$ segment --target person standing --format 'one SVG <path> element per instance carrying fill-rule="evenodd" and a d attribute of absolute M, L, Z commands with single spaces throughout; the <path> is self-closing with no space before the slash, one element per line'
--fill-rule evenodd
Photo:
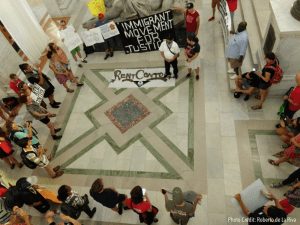
<path fill-rule="evenodd" d="M 104 40 L 105 48 L 106 56 L 105 54 L 104 60 L 105 60 L 109 57 L 113 57 L 114 53 L 113 47 L 115 44 L 115 38 L 113 37 L 109 38 Z M 95 27 L 98 27 L 103 25 L 109 22 L 106 19 L 104 14 L 103 13 L 99 13 L 98 18 L 98 20 L 96 22 Z"/>
<path fill-rule="evenodd" d="M 220 0 L 212 0 L 212 13 L 213 13 L 212 17 L 209 18 L 208 21 L 213 21 L 215 19 L 215 15 L 216 7 L 220 8 L 218 7 L 220 7 Z"/>
<path fill-rule="evenodd" d="M 196 209 L 197 204 L 201 201 L 201 195 L 199 195 L 195 194 L 195 198 L 193 202 L 186 202 L 184 199 L 184 194 L 180 188 L 179 187 L 175 187 L 172 192 L 172 200 L 169 200 L 169 199 L 167 195 L 167 191 L 163 189 L 161 190 L 165 200 L 165 205 L 168 212 L 170 212 L 170 215 L 172 219 L 176 224 L 185 225 L 186 225 L 191 217 L 193 217 Z"/>
<path fill-rule="evenodd" d="M 297 86 L 294 88 L 292 90 L 289 95 L 285 95 L 283 98 L 283 99 L 288 101 L 288 104 L 285 109 L 284 114 L 286 116 L 290 119 L 292 119 L 294 115 L 300 108 L 300 72 L 298 73 L 297 73 L 295 78 Z"/>
<path fill-rule="evenodd" d="M 190 2 L 188 3 L 186 3 L 186 8 L 177 7 L 173 7 L 172 9 L 179 12 L 183 13 L 185 18 L 186 34 L 187 36 L 191 34 L 192 33 L 196 35 L 197 36 L 199 31 L 200 23 L 200 16 L 198 11 L 194 9 L 194 4 Z"/>
<path fill-rule="evenodd" d="M 200 61 L 198 57 L 198 56 L 200 52 L 200 47 L 198 38 L 194 35 L 196 34 L 191 33 L 187 38 L 187 45 L 185 49 L 186 62 L 188 69 L 188 73 L 186 76 L 188 79 L 191 75 L 192 71 L 193 68 L 195 70 L 196 76 L 196 80 L 199 80 L 200 66 Z"/>
<path fill-rule="evenodd" d="M 117 212 L 121 215 L 123 211 L 123 203 L 127 197 L 125 194 L 119 194 L 115 189 L 111 188 L 104 188 L 103 182 L 101 178 L 100 178 L 96 180 L 95 180 L 90 190 L 90 194 L 92 198 L 96 201 L 100 203 L 104 206 L 113 210 Z"/>
<path fill-rule="evenodd" d="M 33 69 L 29 64 L 25 63 L 20 65 L 19 66 L 19 67 L 25 75 L 27 79 L 31 84 L 35 84 L 35 83 L 42 87 L 45 91 L 44 96 L 44 98 L 48 98 L 51 106 L 53 108 L 59 108 L 60 102 L 56 102 L 54 98 L 54 92 L 55 88 L 54 87 L 50 81 L 50 79 L 43 73 L 42 72 L 40 68 L 38 68 L 38 70 Z"/>
<path fill-rule="evenodd" d="M 228 60 L 232 69 L 234 69 L 235 74 L 230 78 L 232 79 L 236 79 L 237 77 L 238 76 L 242 74 L 241 69 L 242 64 L 245 56 L 248 45 L 248 34 L 246 30 L 247 24 L 247 22 L 242 21 L 244 22 L 240 22 L 237 29 L 237 33 L 233 35 L 229 38 L 228 46 L 226 52 L 226 57 Z"/>
<path fill-rule="evenodd" d="M 234 14 L 237 8 L 238 2 L 238 0 L 226 0 L 229 8 L 231 19 L 231 24 L 232 24 L 231 28 L 231 32 L 234 32 L 235 28 L 234 27 Z"/>
<path fill-rule="evenodd" d="M 160 53 L 163 59 L 164 59 L 165 69 L 165 77 L 170 76 L 171 76 L 170 69 L 170 67 L 172 64 L 174 77 L 176 80 L 178 77 L 178 63 L 177 59 L 179 56 L 180 50 L 177 43 L 174 40 L 173 42 L 173 38 L 171 34 L 169 34 L 166 38 L 161 44 L 159 48 Z"/>
<path fill-rule="evenodd" d="M 75 30 L 73 26 L 72 25 L 68 25 L 67 27 L 67 24 L 65 20 L 61 20 L 60 23 L 60 35 L 63 42 L 64 42 L 64 40 L 68 38 L 67 33 L 63 31 L 67 29 L 67 28 L 72 30 L 75 34 Z M 77 57 L 82 61 L 80 62 L 86 63 L 88 62 L 84 59 L 82 57 L 80 50 L 80 46 L 77 46 L 77 47 L 73 49 L 70 51 L 75 61 L 78 65 L 80 67 L 82 67 L 82 64 L 79 63 Z"/>
<path fill-rule="evenodd" d="M 88 196 L 85 194 L 84 196 L 80 196 L 77 192 L 73 191 L 71 187 L 67 185 L 61 185 L 58 190 L 58 194 L 57 198 L 61 201 L 70 206 L 74 208 L 78 211 L 79 211 L 79 215 L 83 210 L 91 219 L 93 217 L 96 211 L 96 207 L 95 207 L 92 209 L 91 210 L 88 204 L 89 204 Z M 68 215 L 67 212 L 64 212 L 63 203 L 61 206 L 62 213 L 66 214 L 66 215 L 71 217 L 74 219 L 78 219 L 73 217 L 75 216 L 73 215 Z"/>
<path fill-rule="evenodd" d="M 51 122 L 49 117 L 54 117 L 57 115 L 47 111 L 46 109 L 39 105 L 33 102 L 31 98 L 28 96 L 23 95 L 23 96 L 20 97 L 20 102 L 26 104 L 26 107 L 29 113 L 36 119 L 45 124 L 49 128 L 51 136 L 52 136 L 53 140 L 58 140 L 62 138 L 62 136 L 61 135 L 57 135 L 55 134 L 61 130 L 61 128 L 59 128 L 55 129 L 54 124 Z"/>

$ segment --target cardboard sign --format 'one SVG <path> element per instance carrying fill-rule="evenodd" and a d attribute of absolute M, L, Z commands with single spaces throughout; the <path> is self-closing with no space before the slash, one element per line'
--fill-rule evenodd
<path fill-rule="evenodd" d="M 126 54 L 133 53 L 143 52 L 154 51 L 158 50 L 161 43 L 166 36 L 170 33 L 174 38 L 174 33 L 173 16 L 172 11 L 168 10 L 160 13 L 145 17 L 137 19 L 117 23 L 118 28 L 120 32 L 122 42 Z"/>
<path fill-rule="evenodd" d="M 101 13 L 105 14 L 106 9 L 105 6 L 105 1 L 103 0 L 92 0 L 87 3 L 87 6 L 90 12 L 93 16 L 98 16 L 99 13 Z"/>
<path fill-rule="evenodd" d="M 109 22 L 101 26 L 100 27 L 102 35 L 104 39 L 108 39 L 114 36 L 116 36 L 120 34 L 118 29 L 114 21 L 110 21 L 112 22 Z"/>
<path fill-rule="evenodd" d="M 30 96 L 34 102 L 35 102 L 40 105 L 44 97 L 45 91 L 45 89 L 41 87 L 41 86 L 36 83 L 33 84 L 35 85 L 31 85 L 32 89 L 31 95 Z"/>
<path fill-rule="evenodd" d="M 64 43 L 69 51 L 71 51 L 75 48 L 79 46 L 83 43 L 80 37 L 75 31 L 74 27 L 70 25 L 65 29 L 60 31 L 61 37 L 62 38 Z"/>
<path fill-rule="evenodd" d="M 86 46 L 91 46 L 97 43 L 103 43 L 104 41 L 101 31 L 102 30 L 98 27 L 88 30 L 88 31 L 86 30 L 82 32 L 81 31 L 81 36 Z"/>

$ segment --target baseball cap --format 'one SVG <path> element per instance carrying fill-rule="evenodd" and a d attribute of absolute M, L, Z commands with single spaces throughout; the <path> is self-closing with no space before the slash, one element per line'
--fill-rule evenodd
<path fill-rule="evenodd" d="M 194 4 L 190 2 L 186 4 L 186 8 L 188 9 L 192 9 L 194 6 Z"/>
<path fill-rule="evenodd" d="M 175 204 L 178 205 L 182 204 L 184 200 L 184 196 L 182 191 L 181 188 L 177 187 L 175 187 L 172 192 L 172 198 Z"/>

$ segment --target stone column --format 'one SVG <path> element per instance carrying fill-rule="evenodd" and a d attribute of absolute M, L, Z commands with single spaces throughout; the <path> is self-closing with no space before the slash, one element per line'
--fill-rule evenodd
<path fill-rule="evenodd" d="M 300 21 L 300 0 L 296 0 L 294 3 L 292 8 L 291 9 L 291 13 L 293 17 L 299 21 Z"/>

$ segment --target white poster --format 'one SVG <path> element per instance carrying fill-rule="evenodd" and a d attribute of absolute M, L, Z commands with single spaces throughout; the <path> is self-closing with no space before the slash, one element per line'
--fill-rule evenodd
<path fill-rule="evenodd" d="M 163 87 L 168 87 L 175 86 L 175 78 L 167 77 L 165 77 L 165 69 L 163 68 L 139 68 L 137 69 L 115 69 L 113 73 L 110 74 L 110 76 L 105 76 L 106 79 L 110 82 L 109 85 L 110 88 L 140 88 Z"/>
<path fill-rule="evenodd" d="M 41 86 L 36 83 L 33 85 L 31 85 L 32 89 L 31 95 L 30 96 L 34 102 L 38 103 L 36 104 L 41 104 L 42 101 L 44 97 L 45 91 L 45 89 L 41 87 Z"/>
<path fill-rule="evenodd" d="M 103 43 L 104 41 L 104 39 L 103 39 L 100 27 L 99 27 L 83 31 L 81 34 L 82 39 L 86 46 L 91 46 L 97 43 Z"/>
<path fill-rule="evenodd" d="M 64 43 L 69 51 L 71 51 L 78 46 L 79 46 L 83 43 L 80 37 L 75 31 L 74 27 L 72 26 L 67 26 L 67 28 L 63 30 L 59 31 L 61 32 L 61 38 L 62 38 Z"/>
<path fill-rule="evenodd" d="M 118 29 L 114 21 L 110 21 L 112 22 L 109 22 L 101 26 L 100 27 L 102 34 L 104 39 L 108 39 L 114 36 L 116 36 L 120 34 Z"/>

